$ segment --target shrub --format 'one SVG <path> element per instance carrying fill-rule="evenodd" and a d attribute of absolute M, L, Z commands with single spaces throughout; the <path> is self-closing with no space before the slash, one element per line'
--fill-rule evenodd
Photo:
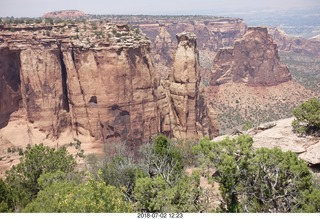
<path fill-rule="evenodd" d="M 19 156 L 22 156 L 24 154 L 23 149 L 19 147 L 18 150 Z"/>
<path fill-rule="evenodd" d="M 23 209 L 23 212 L 56 212 L 89 213 L 97 212 L 104 213 L 106 212 L 111 213 L 132 212 L 132 204 L 126 201 L 123 195 L 116 187 L 107 185 L 100 180 L 93 180 L 90 176 L 86 176 L 90 179 L 78 184 L 77 182 L 60 179 L 63 173 L 61 171 L 58 175 L 59 179 L 54 183 L 49 184 L 44 189 L 40 191 L 37 197 Z M 54 175 L 47 175 L 50 179 Z"/>
<path fill-rule="evenodd" d="M 33 199 L 38 195 L 36 194 L 40 191 L 40 187 L 38 183 L 38 178 L 44 173 L 55 172 L 59 170 L 67 173 L 72 171 L 77 163 L 71 154 L 70 156 L 65 148 L 54 149 L 41 144 L 31 147 L 29 144 L 20 160 L 20 162 L 18 165 L 14 166 L 8 171 L 6 173 L 6 183 L 13 189 L 15 198 L 15 204 L 17 208 L 23 207 Z"/>
<path fill-rule="evenodd" d="M 262 148 L 255 151 L 251 149 L 253 142 L 251 137 L 245 135 L 241 135 L 235 139 L 228 139 L 218 142 L 212 142 L 205 139 L 200 142 L 197 151 L 207 157 L 211 162 L 217 171 L 215 178 L 219 184 L 219 188 L 222 199 L 220 210 L 224 212 L 285 212 L 308 211 L 312 212 L 314 209 L 305 210 L 308 206 L 303 207 L 301 203 L 305 203 L 314 197 L 314 193 L 306 196 L 313 189 L 312 180 L 312 176 L 306 163 L 298 158 L 293 152 L 283 152 L 277 148 L 272 149 Z M 316 209 L 320 206 L 317 203 Z"/>
<path fill-rule="evenodd" d="M 306 134 L 315 135 L 319 135 L 320 127 L 320 102 L 317 98 L 313 98 L 306 102 L 305 102 L 298 106 L 293 110 L 293 114 L 296 118 L 292 123 L 294 130 L 298 133 L 302 135 Z"/>

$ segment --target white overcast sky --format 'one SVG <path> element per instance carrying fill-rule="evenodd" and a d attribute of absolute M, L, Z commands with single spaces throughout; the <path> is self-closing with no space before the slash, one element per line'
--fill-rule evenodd
<path fill-rule="evenodd" d="M 264 9 L 309 8 L 320 7 L 320 0 L 0 0 L 0 17 L 12 16 L 17 17 L 38 17 L 49 11 L 72 9 L 80 10 L 90 14 L 170 14 L 176 14 L 189 12 L 195 14 L 203 12 L 222 10 L 227 10 Z"/>

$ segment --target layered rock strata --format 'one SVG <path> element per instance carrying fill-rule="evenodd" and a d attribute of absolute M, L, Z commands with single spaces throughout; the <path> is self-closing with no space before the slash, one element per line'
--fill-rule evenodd
<path fill-rule="evenodd" d="M 5 28 L 1 31 L 3 43 L 0 49 L 0 96 L 1 129 L 11 121 L 16 120 L 26 121 L 30 124 L 30 128 L 36 128 L 47 135 L 47 138 L 56 139 L 69 129 L 75 138 L 81 134 L 102 142 L 124 141 L 133 146 L 139 145 L 160 132 L 172 137 L 198 137 L 210 132 L 203 130 L 202 121 L 208 128 L 211 124 L 204 122 L 207 116 L 204 100 L 199 94 L 199 86 L 200 76 L 198 70 L 198 62 L 195 37 L 187 34 L 178 35 L 179 44 L 175 57 L 174 72 L 171 80 L 161 83 L 154 66 L 150 50 L 150 43 L 143 34 L 139 33 L 122 24 L 116 25 L 109 24 L 104 30 L 108 33 L 103 40 L 98 31 L 95 38 L 90 39 L 91 44 L 81 39 L 78 34 L 79 30 L 75 27 L 68 28 L 75 34 L 63 35 L 52 31 L 50 36 L 38 29 L 40 34 L 24 31 L 11 32 Z M 25 143 L 33 142 L 31 134 Z M 53 31 L 57 27 L 51 27 Z"/>
<path fill-rule="evenodd" d="M 177 35 L 178 47 L 174 55 L 173 72 L 170 78 L 171 83 L 169 88 L 170 92 L 171 107 L 172 107 L 171 115 L 175 126 L 174 130 L 174 134 L 182 138 L 192 137 L 196 137 L 207 134 L 210 136 L 212 134 L 211 125 L 204 127 L 203 125 L 209 122 L 207 114 L 207 108 L 205 100 L 199 88 L 200 80 L 199 65 L 196 35 L 189 32 L 184 32 Z"/>
<path fill-rule="evenodd" d="M 189 21 L 183 20 L 178 20 L 179 18 L 172 17 L 167 19 L 163 19 L 156 22 L 144 23 L 142 21 L 136 22 L 132 25 L 138 26 L 150 39 L 153 43 L 152 52 L 155 58 L 155 64 L 160 65 L 161 68 L 166 67 L 165 70 L 172 70 L 171 67 L 173 63 L 173 57 L 175 53 L 175 49 L 178 45 L 175 39 L 176 34 L 186 31 L 195 33 L 197 36 L 197 42 L 199 53 L 199 60 L 201 67 L 210 69 L 212 62 L 211 57 L 215 55 L 218 51 L 221 48 L 234 45 L 235 40 L 240 38 L 245 34 L 247 27 L 242 19 L 220 18 L 211 18 L 209 17 L 201 19 L 194 18 Z M 165 78 L 167 75 L 164 75 Z"/>
<path fill-rule="evenodd" d="M 212 75 L 210 83 L 213 85 L 226 83 L 231 81 L 233 82 L 246 83 L 253 86 L 270 86 L 291 80 L 291 75 L 287 67 L 281 64 L 278 53 L 278 49 L 272 38 L 268 33 L 267 28 L 261 27 L 249 27 L 247 33 L 240 39 L 236 41 L 233 48 L 228 48 L 220 49 L 214 60 L 214 65 L 212 69 Z"/>
<path fill-rule="evenodd" d="M 269 30 L 279 48 L 279 50 L 289 52 L 294 52 L 299 54 L 308 55 L 316 57 L 320 57 L 320 44 L 319 40 L 315 37 L 310 39 L 305 39 L 301 37 L 296 37 L 287 35 L 284 31 L 278 28 L 270 28 Z"/>
<path fill-rule="evenodd" d="M 9 117 L 11 114 L 19 109 L 19 104 L 21 99 L 20 86 L 20 60 L 19 53 L 15 51 L 12 51 L 7 48 L 0 49 L 0 128 L 3 128 L 8 123 Z"/>

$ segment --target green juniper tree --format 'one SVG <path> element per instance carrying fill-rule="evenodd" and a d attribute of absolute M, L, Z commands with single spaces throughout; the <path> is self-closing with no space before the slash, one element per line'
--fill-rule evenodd
<path fill-rule="evenodd" d="M 295 119 L 292 123 L 292 125 L 295 131 L 300 134 L 309 134 L 320 135 L 320 101 L 316 98 L 314 97 L 298 106 L 293 110 L 293 114 L 296 118 Z"/>

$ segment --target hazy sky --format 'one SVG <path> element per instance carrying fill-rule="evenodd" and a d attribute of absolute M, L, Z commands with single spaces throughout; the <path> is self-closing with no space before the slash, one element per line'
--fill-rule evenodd
<path fill-rule="evenodd" d="M 252 9 L 273 8 L 271 9 L 299 8 L 320 7 L 320 0 L 1 0 L 0 5 L 0 17 L 12 16 L 17 17 L 37 17 L 41 16 L 46 12 L 58 10 L 77 9 L 92 14 L 170 14 L 197 13 L 221 10 L 243 10 L 248 8 Z"/>

